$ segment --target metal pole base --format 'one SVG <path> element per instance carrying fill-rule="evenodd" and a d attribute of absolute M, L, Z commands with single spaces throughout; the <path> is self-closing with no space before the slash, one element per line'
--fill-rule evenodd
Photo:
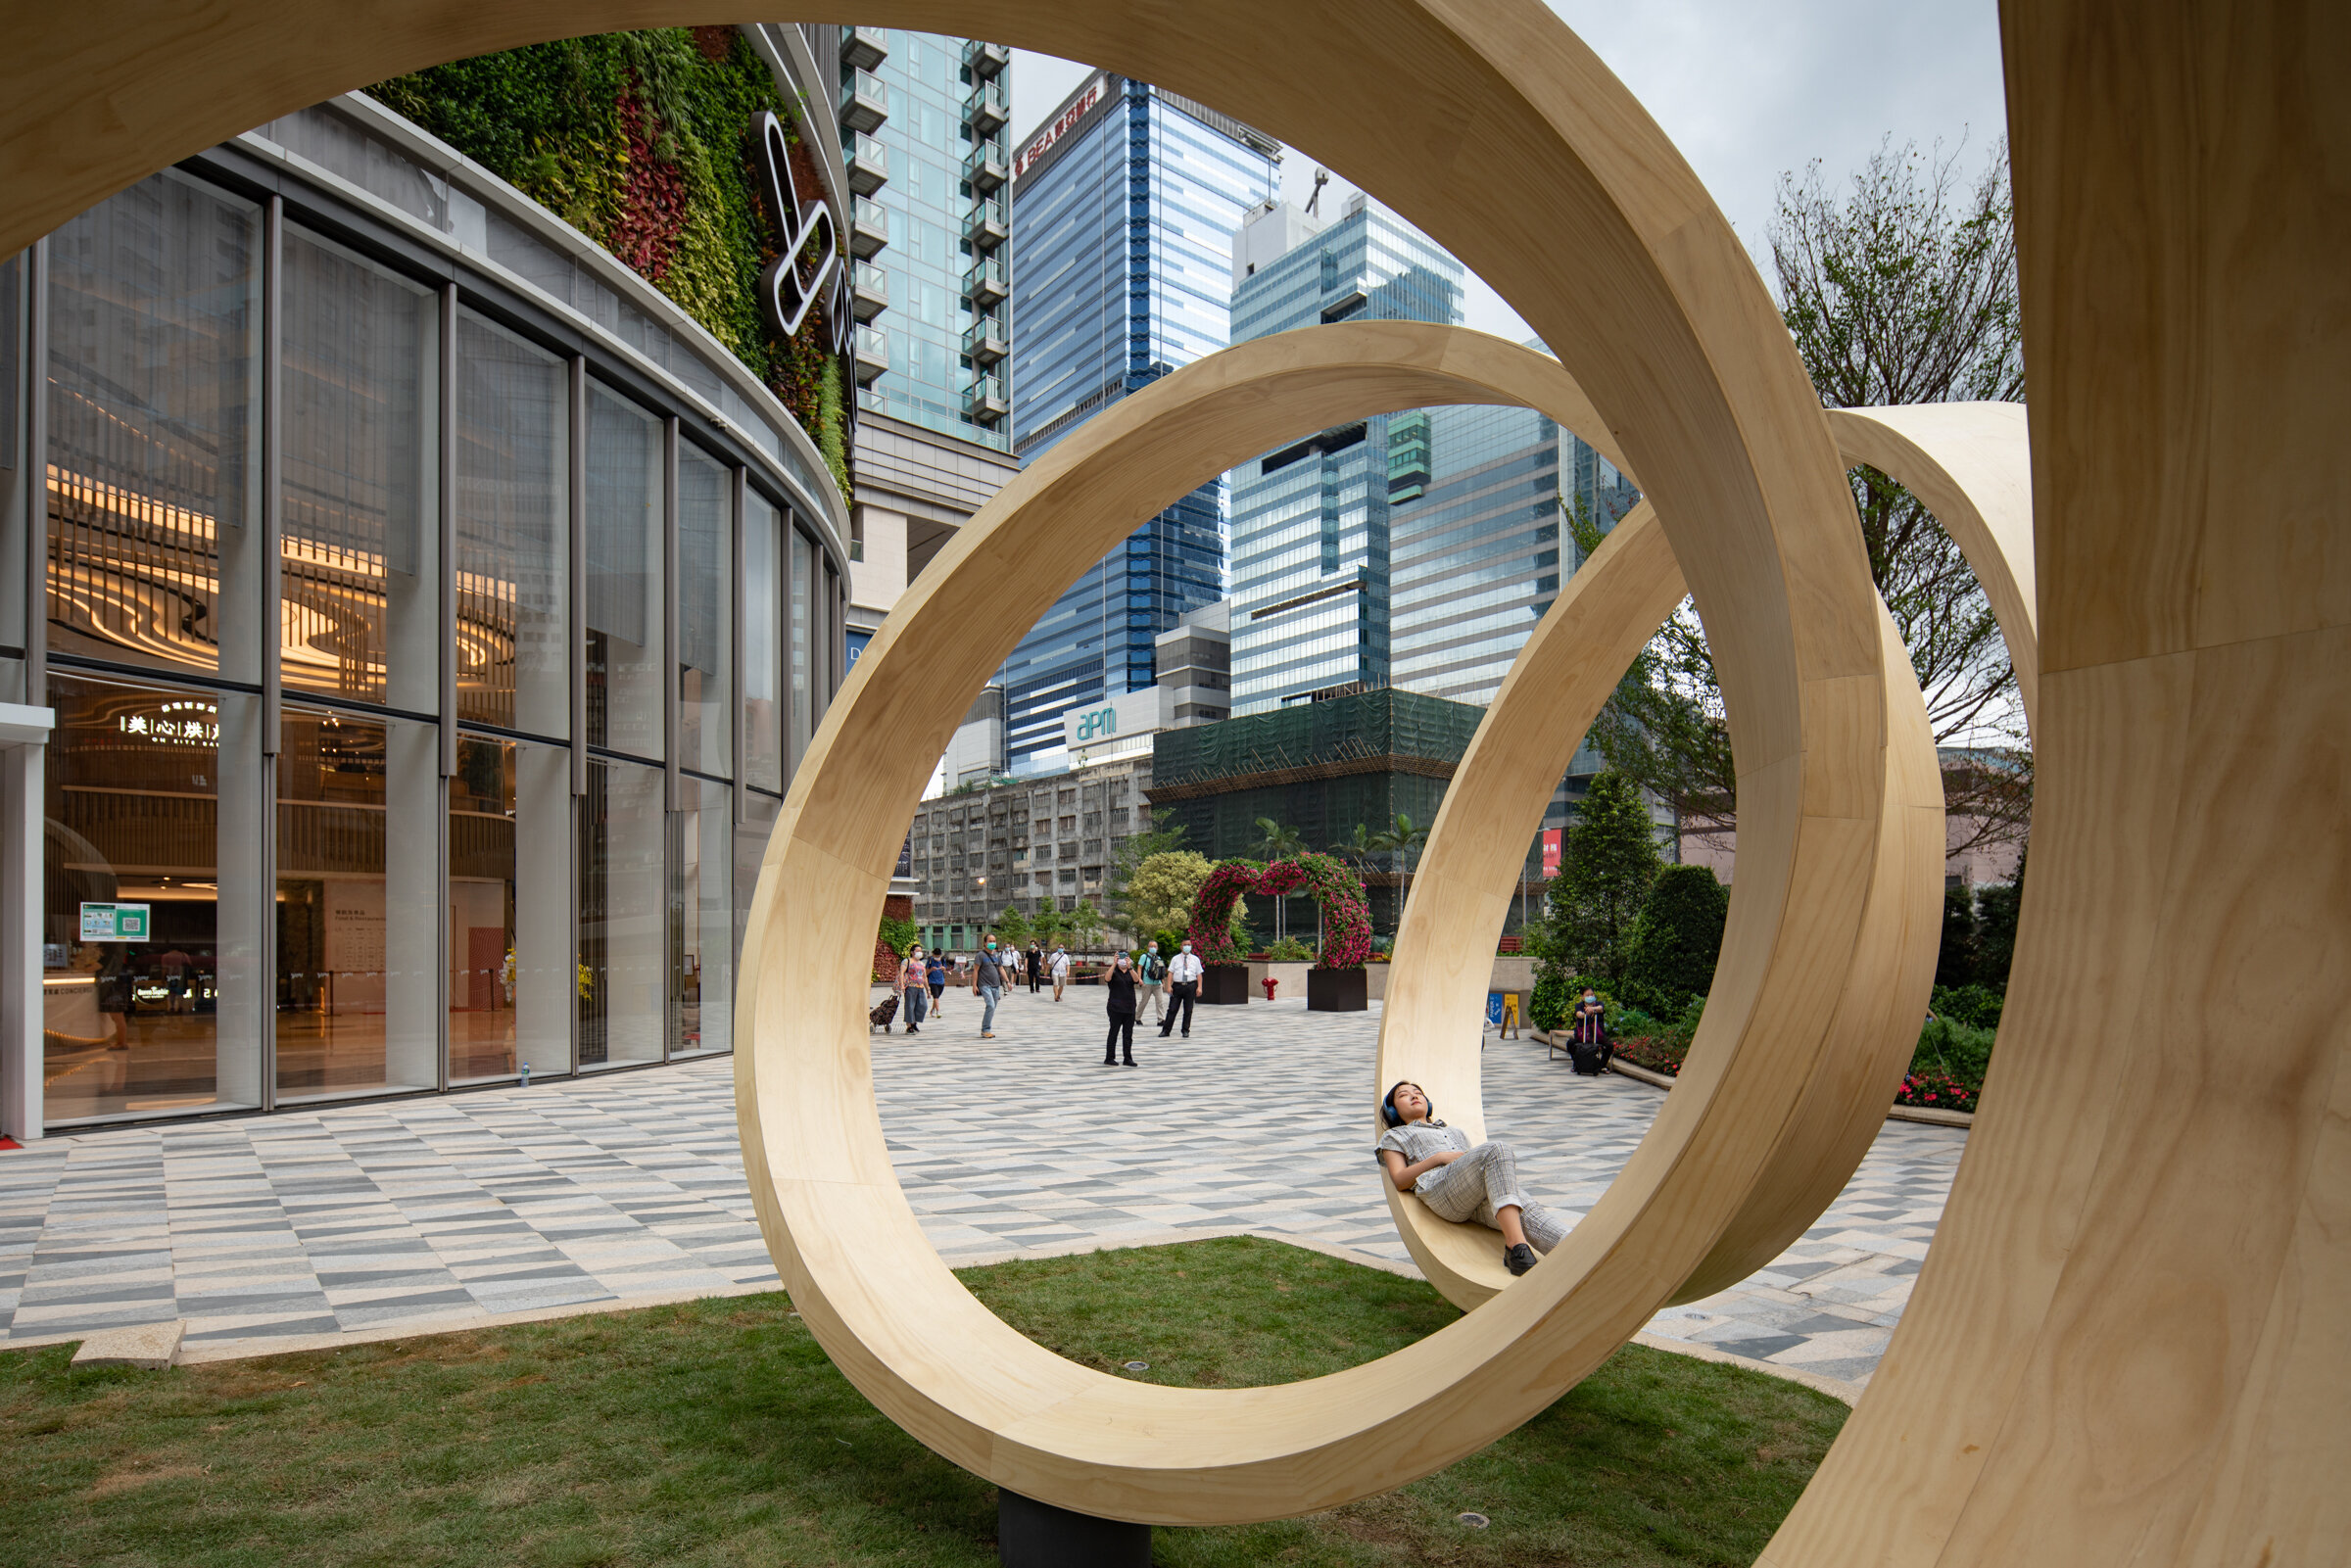
<path fill-rule="evenodd" d="M 1150 1568 L 1152 1533 L 1150 1525 L 1110 1520 L 1063 1509 L 999 1489 L 998 1557 L 1004 1568 Z"/>

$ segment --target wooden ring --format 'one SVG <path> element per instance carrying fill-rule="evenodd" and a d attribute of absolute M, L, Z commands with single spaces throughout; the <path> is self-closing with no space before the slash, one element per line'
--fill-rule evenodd
<path fill-rule="evenodd" d="M 1415 882 L 1461 888 L 1440 913 L 1408 907 L 1385 995 L 1376 1086 L 1412 1077 L 1448 1108 L 1447 1119 L 1483 1141 L 1482 1029 L 1461 1009 L 1453 976 L 1487 964 L 1528 843 L 1571 754 L 1631 660 L 1687 590 L 1654 510 L 1645 501 L 1626 516 L 1572 578 L 1507 676 L 1433 822 Z M 1907 654 L 1881 602 L 1885 705 L 1901 720 L 1885 753 L 1887 813 L 1908 829 L 1880 835 L 1869 942 L 1851 950 L 1852 970 L 1803 1101 L 1744 1210 L 1671 1301 L 1699 1300 L 1745 1278 L 1785 1251 L 1838 1195 L 1873 1143 L 1914 1045 L 1938 958 L 1943 875 L 1943 796 L 1936 751 Z M 2032 606 L 2029 450 L 2021 405 L 1962 404 L 1833 411 L 1830 423 L 1847 462 L 1869 462 L 1913 491 L 1958 543 L 1998 616 L 2030 716 L 2038 659 Z M 1444 1220 L 1383 1179 L 1390 1213 L 1421 1272 L 1458 1307 L 1475 1307 L 1511 1283 L 1490 1229 Z M 1723 1037 L 1703 1027 L 1682 1080 L 1693 1085 Z M 1492 758 L 1533 750 L 1544 760 L 1497 769 Z M 1679 1136 L 1663 1116 L 1651 1136 Z M 1603 1205 L 1634 1200 L 1612 1188 Z"/>
<path fill-rule="evenodd" d="M 1764 844 L 1775 799 L 1799 822 L 1782 886 L 1811 891 L 1765 902 L 1770 876 L 1741 877 L 1704 1057 L 1605 1204 L 1519 1288 L 1404 1352 L 1327 1378 L 1276 1388 L 1197 1392 L 1132 1384 L 1067 1362 L 1015 1333 L 970 1296 L 927 1243 L 892 1171 L 871 1090 L 865 959 L 910 812 L 936 758 L 979 687 L 1066 585 L 1171 498 L 1262 451 L 1374 412 L 1443 404 L 1523 404 L 1570 424 L 1591 417 L 1576 384 L 1554 359 L 1476 333 L 1401 321 L 1325 326 L 1236 346 L 1166 378 L 1088 420 L 1004 489 L 914 585 L 833 705 L 774 830 L 746 938 L 739 1007 L 738 1101 L 749 1185 L 778 1266 L 811 1331 L 867 1398 L 938 1453 L 1024 1495 L 1083 1511 L 1147 1522 L 1225 1522 L 1307 1512 L 1395 1486 L 1482 1447 L 1540 1409 L 1620 1345 L 1703 1262 L 1788 1151 L 1782 1131 L 1817 1084 L 1850 1072 L 1836 1029 L 1850 974 L 1875 974 L 1853 945 L 1884 944 L 1885 834 L 1941 862 L 1941 816 L 1888 808 L 1881 678 L 1831 681 L 1817 705 L 1798 704 L 1821 742 L 1762 767 L 1754 784 Z M 1565 767 L 1549 740 L 1514 745 L 1488 724 L 1476 763 L 1453 787 L 1551 788 Z M 1491 902 L 1490 885 L 1422 875 L 1415 904 L 1420 921 Z M 1477 972 L 1429 967 L 1430 994 L 1471 1019 L 1487 982 Z M 1802 776 L 1827 767 L 1841 745 L 1855 749 L 1811 792 Z M 1644 521 L 1621 530 L 1623 556 L 1655 532 Z M 1630 617 L 1657 624 L 1656 598 L 1634 594 Z M 1607 558 L 1592 581 L 1623 582 Z"/>

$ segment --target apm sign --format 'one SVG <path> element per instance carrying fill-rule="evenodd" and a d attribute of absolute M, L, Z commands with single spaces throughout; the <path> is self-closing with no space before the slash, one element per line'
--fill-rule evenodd
<path fill-rule="evenodd" d="M 1088 711 L 1077 717 L 1072 741 L 1080 742 L 1117 735 L 1118 728 L 1118 711 L 1114 706 Z"/>
<path fill-rule="evenodd" d="M 810 310 L 824 298 L 834 355 L 847 355 L 852 341 L 853 321 L 847 299 L 847 274 L 832 211 L 823 199 L 802 202 L 790 157 L 790 142 L 780 119 L 772 111 L 762 111 L 753 117 L 750 133 L 770 211 L 777 225 L 778 256 L 761 273 L 760 304 L 770 329 L 788 340 L 798 333 Z"/>

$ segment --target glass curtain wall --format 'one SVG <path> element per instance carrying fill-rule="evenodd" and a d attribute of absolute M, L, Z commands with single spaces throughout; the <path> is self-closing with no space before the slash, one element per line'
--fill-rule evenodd
<path fill-rule="evenodd" d="M 28 499 L 23 467 L 24 445 L 24 393 L 25 261 L 22 253 L 0 259 L 0 701 L 23 702 L 24 695 L 27 605 L 24 575 L 29 563 L 25 525 Z"/>
<path fill-rule="evenodd" d="M 525 1065 L 540 1072 L 560 1072 L 569 1067 L 571 999 L 576 984 L 571 887 L 571 804 L 567 754 L 558 747 L 466 736 L 459 740 L 449 812 L 449 1077 L 456 1084 L 516 1075 Z"/>
<path fill-rule="evenodd" d="M 579 802 L 577 1039 L 583 1069 L 663 1058 L 670 937 L 665 879 L 664 774 L 659 768 L 599 758 L 588 765 L 588 792 Z"/>
<path fill-rule="evenodd" d="M 814 700 L 813 619 L 817 590 L 815 582 L 818 550 L 813 543 L 795 531 L 791 538 L 791 642 L 792 763 L 794 770 L 806 754 L 813 733 Z"/>
<path fill-rule="evenodd" d="M 680 768 L 713 777 L 732 776 L 731 715 L 732 609 L 736 576 L 733 554 L 731 476 L 727 469 L 692 447 L 680 451 L 678 482 L 678 760 Z"/>
<path fill-rule="evenodd" d="M 457 413 L 456 568 L 457 715 L 460 723 L 483 724 L 559 739 L 568 736 L 570 647 L 567 627 L 567 367 L 560 359 L 463 310 L 457 320 Z"/>
<path fill-rule="evenodd" d="M 652 760 L 664 755 L 662 654 L 663 629 L 663 435 L 660 421 L 605 389 L 591 384 L 587 414 L 587 739 L 591 745 Z"/>
<path fill-rule="evenodd" d="M 51 236 L 47 311 L 48 551 L 10 509 L 17 563 L 45 562 L 55 730 L 45 779 L 41 937 L 47 1120 L 72 1123 L 412 1091 L 731 1049 L 736 957 L 767 837 L 833 682 L 841 585 L 817 541 L 740 470 L 673 431 L 664 416 L 595 381 L 577 405 L 567 358 L 376 257 L 287 222 L 266 279 L 262 208 L 175 169 L 126 190 Z M 0 310 L 0 466 L 22 473 L 25 366 L 14 313 Z M 263 298 L 279 297 L 277 422 L 264 429 Z M 23 581 L 0 614 L 0 661 L 24 633 Z M 0 259 L 0 306 L 24 299 L 23 258 Z"/>
<path fill-rule="evenodd" d="M 732 790 L 725 784 L 690 778 L 682 780 L 681 810 L 673 815 L 670 950 L 672 954 L 670 1048 L 674 1054 L 724 1051 L 732 1046 L 734 922 L 734 834 Z"/>
<path fill-rule="evenodd" d="M 259 207 L 172 170 L 150 177 L 71 221 L 49 238 L 49 614 L 54 651 L 253 684 L 261 679 L 261 215 Z"/>
<path fill-rule="evenodd" d="M 169 1115 L 261 1105 L 263 807 L 260 700 L 246 693 L 155 686 L 53 673 L 48 686 L 56 716 L 46 766 L 42 914 L 45 1117 L 54 1123 L 126 1115 Z"/>
<path fill-rule="evenodd" d="M 783 625 L 782 579 L 785 525 L 781 509 L 755 491 L 746 493 L 743 522 L 744 669 L 742 673 L 744 743 L 744 778 L 749 788 L 781 793 L 786 777 L 783 644 L 778 633 Z"/>
<path fill-rule="evenodd" d="M 279 1102 L 438 1087 L 440 1071 L 441 785 L 436 729 L 430 724 L 288 704 L 283 718 L 278 763 L 276 919 L 277 990 L 276 1085 Z"/>
<path fill-rule="evenodd" d="M 439 535 L 435 513 L 438 301 L 432 292 L 338 246 L 289 226 L 283 244 L 283 499 L 281 668 L 284 688 L 430 715 L 440 708 Z"/>

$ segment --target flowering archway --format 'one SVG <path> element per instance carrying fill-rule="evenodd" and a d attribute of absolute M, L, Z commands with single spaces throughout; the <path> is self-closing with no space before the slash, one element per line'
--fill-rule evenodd
<path fill-rule="evenodd" d="M 1246 951 L 1230 932 L 1230 920 L 1235 900 L 1252 891 L 1280 897 L 1302 891 L 1315 898 L 1320 910 L 1322 936 L 1317 969 L 1359 969 L 1370 954 L 1370 917 L 1362 882 L 1354 870 L 1325 853 L 1308 852 L 1258 869 L 1238 861 L 1220 862 L 1194 896 L 1188 936 L 1196 953 L 1209 964 L 1238 964 L 1246 961 Z"/>

